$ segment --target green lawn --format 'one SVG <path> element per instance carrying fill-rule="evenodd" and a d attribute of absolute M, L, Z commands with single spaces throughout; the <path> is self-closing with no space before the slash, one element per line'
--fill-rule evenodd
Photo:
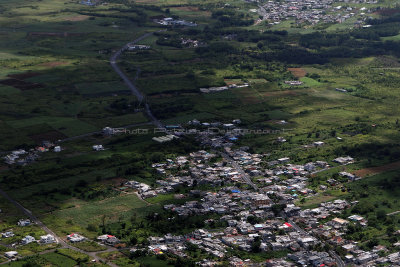
<path fill-rule="evenodd" d="M 41 117 L 35 117 L 28 119 L 10 121 L 6 122 L 13 127 L 18 129 L 19 128 L 27 127 L 42 124 L 46 124 L 68 136 L 73 136 L 90 132 L 102 130 L 88 123 L 86 123 L 80 120 L 75 118 L 63 117 L 55 117 L 43 116 Z"/>
<path fill-rule="evenodd" d="M 72 267 L 76 265 L 77 263 L 77 262 L 70 258 L 57 253 L 46 253 L 48 254 L 44 254 L 42 257 L 54 265 L 62 267 Z"/>
<path fill-rule="evenodd" d="M 129 214 L 135 213 L 137 209 L 143 208 L 147 205 L 134 194 L 129 195 L 123 195 L 99 201 L 86 202 L 78 200 L 72 201 L 70 203 L 73 207 L 56 211 L 51 214 L 42 215 L 44 222 L 61 235 L 65 235 L 75 231 L 82 231 L 86 232 L 85 228 L 90 224 L 100 225 L 103 219 L 108 223 L 116 221 L 121 217 L 129 217 Z"/>

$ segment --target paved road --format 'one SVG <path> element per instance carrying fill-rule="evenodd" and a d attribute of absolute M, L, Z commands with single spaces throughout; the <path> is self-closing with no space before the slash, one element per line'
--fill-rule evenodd
<path fill-rule="evenodd" d="M 263 19 L 264 21 L 264 17 L 268 14 L 268 13 L 264 7 L 265 6 L 259 5 L 258 14 L 263 17 L 262 21 Z"/>
<path fill-rule="evenodd" d="M 343 261 L 335 252 L 331 250 L 330 252 L 329 250 L 330 255 L 336 260 L 336 263 L 338 267 L 345 267 L 345 263 Z"/>
<path fill-rule="evenodd" d="M 10 202 L 18 209 L 22 211 L 31 221 L 37 225 L 48 234 L 53 235 L 55 238 L 57 243 L 61 245 L 62 248 L 66 248 L 77 251 L 81 253 L 85 254 L 93 258 L 97 261 L 104 260 L 100 258 L 96 255 L 96 252 L 87 252 L 72 246 L 67 243 L 62 239 L 58 236 L 51 230 L 42 222 L 29 210 L 24 207 L 18 202 L 13 199 L 4 191 L 0 189 L 0 195 L 2 196 Z M 110 262 L 106 263 L 112 267 L 116 267 L 118 266 Z M 112 248 L 112 250 L 117 250 L 113 248 Z"/>
<path fill-rule="evenodd" d="M 295 223 L 295 222 L 288 218 L 286 218 L 287 222 L 293 226 L 293 228 L 299 232 L 304 235 L 308 235 L 308 233 L 303 229 L 296 224 Z"/>
<path fill-rule="evenodd" d="M 253 183 L 248 174 L 242 169 L 240 165 L 227 154 L 223 152 L 219 152 L 222 157 L 232 164 L 233 167 L 241 174 L 242 178 L 248 185 L 252 186 L 254 190 L 258 190 L 258 189 L 257 185 Z"/>
<path fill-rule="evenodd" d="M 329 253 L 335 260 L 338 267 L 345 267 L 345 263 L 343 261 L 335 252 L 336 251 L 330 250 Z M 286 217 L 287 222 L 291 224 L 295 230 L 296 230 L 299 232 L 304 235 L 308 235 L 308 234 L 305 230 L 300 227 L 292 220 Z M 324 243 L 324 241 L 319 240 Z"/>
<path fill-rule="evenodd" d="M 396 211 L 394 212 L 392 212 L 385 215 L 389 216 L 392 216 L 400 213 L 400 211 Z"/>
<path fill-rule="evenodd" d="M 134 124 L 123 126 L 117 128 L 127 128 L 148 125 L 152 124 L 159 128 L 164 128 L 164 125 L 155 117 L 151 111 L 149 104 L 147 102 L 145 97 L 120 68 L 118 67 L 117 62 L 118 58 L 122 55 L 122 53 L 128 49 L 129 45 L 132 45 L 152 35 L 155 32 L 151 32 L 145 34 L 133 41 L 127 44 L 120 49 L 112 55 L 110 59 L 110 63 L 115 72 L 123 79 L 125 83 L 131 91 L 133 95 L 135 95 L 140 102 L 144 102 L 144 109 L 146 114 L 149 118 L 151 122 L 147 123 L 142 123 Z M 82 138 L 102 133 L 102 131 L 95 131 L 97 132 L 92 132 L 76 136 L 66 138 L 58 141 L 59 142 L 64 142 Z M 134 79 L 135 81 L 137 79 L 140 73 L 140 68 L 138 68 L 136 76 Z M 11 152 L 0 151 L 0 155 L 4 154 L 5 155 Z M 157 32 L 165 31 L 166 30 L 161 30 Z"/>
<path fill-rule="evenodd" d="M 110 59 L 110 63 L 115 72 L 121 77 L 127 86 L 131 91 L 133 95 L 135 95 L 140 103 L 144 102 L 145 111 L 147 115 L 151 121 L 156 127 L 160 128 L 164 128 L 163 124 L 153 115 L 147 102 L 145 97 L 126 75 L 118 66 L 117 63 L 118 58 L 122 55 L 122 53 L 128 49 L 129 45 L 132 45 L 152 35 L 153 33 L 152 31 L 151 33 L 147 33 L 143 35 L 135 40 L 127 44 L 120 49 L 116 52 L 114 53 Z M 138 69 L 135 79 L 137 78 L 140 72 L 140 69 Z"/>

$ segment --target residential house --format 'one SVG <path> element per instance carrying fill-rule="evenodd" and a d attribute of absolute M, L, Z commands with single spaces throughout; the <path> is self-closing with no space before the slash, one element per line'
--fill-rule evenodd
<path fill-rule="evenodd" d="M 25 236 L 21 241 L 21 244 L 25 245 L 36 241 L 35 238 L 29 235 Z"/>
<path fill-rule="evenodd" d="M 68 234 L 67 238 L 71 243 L 75 243 L 84 241 L 85 240 L 87 239 L 83 236 L 75 233 L 73 233 L 69 235 Z"/>
<path fill-rule="evenodd" d="M 40 237 L 40 239 L 39 243 L 44 244 L 48 244 L 55 243 L 56 241 L 55 237 L 53 235 L 49 234 L 45 235 L 44 235 Z"/>
<path fill-rule="evenodd" d="M 11 259 L 13 259 L 17 257 L 18 256 L 18 252 L 16 251 L 7 251 L 9 252 L 5 252 L 5 254 L 4 254 L 6 258 Z"/>
<path fill-rule="evenodd" d="M 19 226 L 23 226 L 21 227 L 28 226 L 32 223 L 31 222 L 29 219 L 20 219 L 17 224 Z"/>

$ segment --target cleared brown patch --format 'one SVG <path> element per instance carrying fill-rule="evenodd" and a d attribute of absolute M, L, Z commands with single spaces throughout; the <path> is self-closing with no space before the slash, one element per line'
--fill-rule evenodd
<path fill-rule="evenodd" d="M 255 93 L 256 92 L 248 88 L 245 88 L 243 89 L 232 90 L 238 97 L 243 104 L 254 104 L 262 102 L 262 100 L 260 96 Z"/>
<path fill-rule="evenodd" d="M 373 13 L 373 14 L 377 14 L 383 16 L 391 16 L 397 13 L 400 13 L 400 9 L 383 9 L 379 10 Z"/>
<path fill-rule="evenodd" d="M 224 79 L 224 81 L 226 85 L 239 84 L 243 84 L 243 82 L 241 81 L 237 82 L 236 80 L 236 82 L 232 80 L 228 79 Z"/>
<path fill-rule="evenodd" d="M 150 95 L 151 98 L 157 98 L 155 99 L 162 98 L 168 98 L 174 96 L 171 94 L 156 94 L 154 95 Z"/>
<path fill-rule="evenodd" d="M 43 85 L 38 83 L 33 83 L 27 82 L 23 80 L 13 79 L 8 79 L 0 81 L 0 85 L 1 84 L 9 86 L 22 90 L 28 90 L 40 88 L 43 88 Z"/>
<path fill-rule="evenodd" d="M 277 91 L 262 93 L 262 96 L 271 97 L 276 97 L 291 96 L 295 96 L 299 94 L 295 91 L 291 90 L 286 90 L 284 91 Z"/>
<path fill-rule="evenodd" d="M 357 176 L 364 177 L 369 175 L 373 175 L 389 171 L 396 170 L 400 168 L 400 161 L 396 162 L 395 162 L 387 164 L 382 166 L 367 168 L 361 169 L 354 172 Z"/>
<path fill-rule="evenodd" d="M 159 1 L 157 0 L 137 0 L 134 2 L 139 3 L 156 3 Z"/>
<path fill-rule="evenodd" d="M 41 36 L 50 37 L 61 37 L 74 36 L 78 36 L 85 35 L 85 33 L 77 33 L 59 32 L 31 32 L 27 34 L 29 35 L 27 36 L 32 37 L 43 37 Z"/>
<path fill-rule="evenodd" d="M 174 9 L 180 10 L 183 11 L 190 11 L 194 12 L 199 11 L 199 8 L 198 7 L 190 6 L 183 6 L 181 7 L 175 7 Z"/>
<path fill-rule="evenodd" d="M 200 62 L 205 60 L 200 58 L 194 58 L 196 59 L 185 60 L 177 62 L 172 62 L 168 63 L 171 65 L 175 65 L 180 64 L 178 65 L 190 63 L 195 63 Z"/>
<path fill-rule="evenodd" d="M 39 75 L 39 73 L 33 72 L 24 72 L 26 73 L 14 74 L 9 74 L 8 77 L 15 79 L 22 80 L 37 76 Z"/>
<path fill-rule="evenodd" d="M 0 165 L 0 171 L 8 170 L 10 168 L 6 165 Z"/>
<path fill-rule="evenodd" d="M 117 178 L 110 179 L 104 180 L 100 182 L 101 184 L 112 185 L 116 187 L 121 187 L 122 185 L 120 184 L 123 184 L 128 181 L 126 178 L 117 177 Z"/>
<path fill-rule="evenodd" d="M 289 70 L 293 75 L 294 76 L 297 78 L 301 78 L 305 76 L 307 73 L 304 69 L 300 68 L 288 68 L 288 72 Z"/>
<path fill-rule="evenodd" d="M 40 144 L 42 141 L 46 140 L 54 142 L 55 141 L 66 138 L 67 136 L 60 132 L 56 131 L 52 131 L 44 133 L 28 136 L 37 143 Z"/>
<path fill-rule="evenodd" d="M 54 61 L 52 62 L 48 62 L 40 64 L 38 65 L 40 66 L 51 67 L 55 67 L 69 64 L 66 62 L 58 61 Z"/>
<path fill-rule="evenodd" d="M 71 22 L 79 21 L 83 21 L 88 19 L 90 17 L 86 15 L 78 15 L 76 16 L 68 17 L 63 20 L 68 21 L 73 21 Z"/>
<path fill-rule="evenodd" d="M 187 13 L 185 14 L 186 16 L 191 17 L 200 15 L 207 16 L 207 17 L 211 16 L 211 11 L 201 10 L 197 7 L 193 6 L 182 6 L 180 7 L 174 7 L 171 9 L 187 12 L 192 12 L 197 14 L 193 14 Z"/>
<path fill-rule="evenodd" d="M 163 19 L 166 17 L 163 15 L 158 15 L 156 16 L 151 16 L 150 19 L 152 20 L 157 19 L 158 20 Z"/>

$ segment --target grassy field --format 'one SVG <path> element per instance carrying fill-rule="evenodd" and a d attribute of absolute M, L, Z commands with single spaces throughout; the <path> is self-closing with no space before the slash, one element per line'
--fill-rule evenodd
<path fill-rule="evenodd" d="M 0 134 L 8 142 L 0 141 L 0 149 L 10 149 L 18 145 L 17 140 L 12 141 L 15 135 L 11 132 L 19 131 L 16 139 L 21 139 L 20 144 L 33 145 L 40 137 L 32 138 L 30 132 L 20 128 L 35 127 L 35 135 L 46 134 L 36 125 L 43 124 L 69 137 L 97 130 L 109 125 L 121 126 L 147 120 L 141 115 L 124 114 L 106 109 L 117 96 L 123 96 L 131 94 L 109 66 L 108 59 L 113 49 L 118 48 L 149 30 L 157 29 L 155 24 L 150 20 L 139 26 L 135 19 L 140 11 L 133 9 L 118 17 L 114 10 L 125 10 L 130 9 L 124 5 L 111 3 L 107 6 L 87 7 L 76 2 L 59 0 L 53 1 L 46 0 L 27 5 L 22 1 L 4 1 L 2 7 L 3 16 L 0 20 L 2 41 L 0 45 L 2 51 L 0 55 L 0 79 L 7 84 L 0 84 L 1 106 L 1 119 L 10 129 Z M 159 14 L 163 11 L 145 11 L 151 16 Z"/>
<path fill-rule="evenodd" d="M 65 267 L 71 267 L 76 266 L 79 262 L 84 263 L 89 261 L 89 257 L 86 255 L 79 252 L 73 251 L 69 249 L 59 249 L 54 252 L 45 253 L 44 255 L 33 256 L 9 263 L 8 263 L 3 266 L 20 267 L 25 266 L 29 264 L 37 264 L 38 266 Z M 91 263 L 90 266 L 102 267 L 105 265 L 98 263 Z"/>
<path fill-rule="evenodd" d="M 86 203 L 78 200 L 71 200 L 64 204 L 71 206 L 71 207 L 47 214 L 43 214 L 43 220 L 46 224 L 50 225 L 55 229 L 63 236 L 75 231 L 85 229 L 88 224 L 102 225 L 102 220 L 104 220 L 108 223 L 116 221 L 121 217 L 126 218 L 137 211 L 137 210 L 146 206 L 146 203 L 141 200 L 135 195 L 131 194 L 132 195 L 121 196 L 107 199 L 100 201 Z"/>
<path fill-rule="evenodd" d="M 135 83 L 144 93 L 154 115 L 166 124 L 183 124 L 196 118 L 204 122 L 230 122 L 234 119 L 241 119 L 243 128 L 278 130 L 272 134 L 243 136 L 234 146 L 249 146 L 252 152 L 268 153 L 268 160 L 289 156 L 292 163 L 304 163 L 317 160 L 332 161 L 335 157 L 349 155 L 356 157 L 357 163 L 346 167 L 335 167 L 310 179 L 310 185 L 318 194 L 297 203 L 304 208 L 313 208 L 322 202 L 342 198 L 361 201 L 351 210 L 373 221 L 377 219 L 376 208 L 387 213 L 399 210 L 396 167 L 389 172 L 378 172 L 354 183 L 344 183 L 346 191 L 332 186 L 324 193 L 318 188 L 339 171 L 353 171 L 398 161 L 400 153 L 398 86 L 400 80 L 399 63 L 395 52 L 368 53 L 369 46 L 354 57 L 319 56 L 331 49 L 330 43 L 324 47 L 302 47 L 301 36 L 318 31 L 318 27 L 297 27 L 291 19 L 269 28 L 263 23 L 258 25 L 242 24 L 244 19 L 257 18 L 257 14 L 248 12 L 257 5 L 239 0 L 224 1 L 176 0 L 109 1 L 108 5 L 84 6 L 75 1 L 59 0 L 32 1 L 29 5 L 23 0 L 4 0 L 1 7 L 0 28 L 0 150 L 10 150 L 16 147 L 31 148 L 52 136 L 56 140 L 101 130 L 104 126 L 119 127 L 148 121 L 137 101 L 108 63 L 113 52 L 145 33 L 164 29 L 152 19 L 175 16 L 198 23 L 196 28 L 169 28 L 139 42 L 150 46 L 149 50 L 125 52 L 121 58 L 119 65 L 132 80 L 139 74 Z M 167 144 L 158 144 L 150 139 L 155 135 L 151 131 L 145 135 L 121 135 L 113 137 L 95 136 L 61 143 L 64 152 L 44 154 L 34 165 L 1 169 L 1 186 L 63 238 L 74 231 L 92 239 L 102 233 L 117 233 L 129 245 L 145 245 L 147 236 L 158 233 L 147 216 L 156 212 L 167 217 L 162 204 L 184 201 L 174 199 L 174 194 L 163 195 L 143 201 L 134 194 L 117 191 L 128 179 L 153 184 L 159 177 L 150 167 L 155 159 L 185 155 L 198 148 L 195 139 L 183 138 Z M 30 261 L 43 266 L 76 266 L 78 262 L 88 260 L 84 255 L 68 250 L 60 250 L 8 265 L 21 266 Z M 1 198 L 1 231 L 13 228 L 17 236 L 3 242 L 12 243 L 31 233 L 37 238 L 44 232 L 37 227 L 16 228 L 16 222 L 23 216 Z M 166 262 L 152 255 L 130 259 L 120 251 L 103 255 L 120 266 L 165 266 Z M 370 237 L 382 237 L 382 244 L 389 244 L 386 234 L 389 225 L 400 226 L 398 222 L 386 220 L 369 227 L 360 241 L 364 244 Z M 333 34 L 345 34 L 355 21 L 351 19 L 342 24 L 324 25 L 324 30 Z M 198 89 L 233 84 L 250 83 L 246 88 L 231 88 L 223 92 L 204 94 Z M 398 42 L 397 34 L 367 41 L 351 37 L 355 47 L 380 40 Z M 20 254 L 26 256 L 43 251 L 43 247 L 31 245 L 19 249 Z M 101 251 L 101 247 L 91 241 L 76 245 L 87 251 Z M 298 79 L 304 83 L 300 86 L 287 86 L 284 81 Z M 96 153 L 92 150 L 93 144 L 103 144 L 107 150 Z M 326 144 L 318 148 L 304 148 L 317 140 Z M 243 252 L 242 257 L 251 257 L 261 260 L 271 255 L 249 255 Z M 198 40 L 198 45 L 185 45 L 186 40 Z M 275 142 L 280 135 L 286 139 L 285 143 Z M 218 18 L 218 12 L 233 12 Z M 284 57 L 293 49 L 293 58 Z M 305 55 L 297 57 L 296 48 Z M 348 92 L 340 92 L 335 88 L 343 88 Z"/>

